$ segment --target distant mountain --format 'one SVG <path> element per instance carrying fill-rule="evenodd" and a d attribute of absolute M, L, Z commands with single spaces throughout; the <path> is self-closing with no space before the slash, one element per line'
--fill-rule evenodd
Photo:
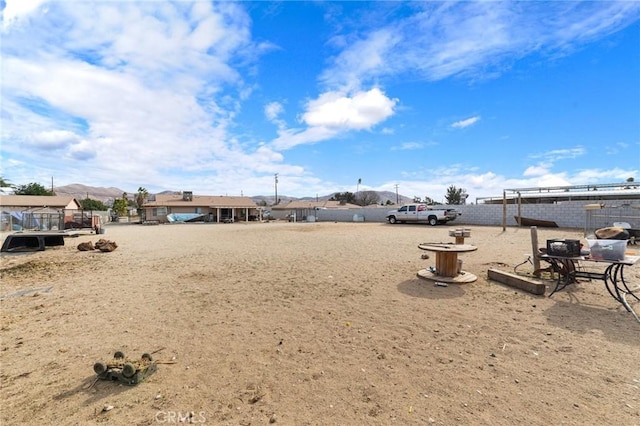
<path fill-rule="evenodd" d="M 128 199 L 133 199 L 138 191 L 125 191 L 119 188 L 111 187 L 108 188 L 87 186 L 82 184 L 72 184 L 53 188 L 56 195 L 65 195 L 72 196 L 79 200 L 87 198 L 100 201 L 107 205 L 111 205 L 115 199 L 122 197 L 123 193 L 127 193 Z M 400 195 L 390 191 L 376 191 L 380 198 L 380 202 L 386 204 L 387 200 L 395 204 L 397 199 L 400 204 L 412 202 L 412 198 Z M 307 197 L 297 198 L 284 195 L 279 195 L 280 204 L 285 204 L 293 200 L 310 201 L 325 201 L 330 199 L 335 193 L 316 197 Z M 275 196 L 258 195 L 258 196 L 249 197 L 257 204 L 263 204 L 272 205 L 275 200 Z M 171 191 L 163 191 L 156 194 L 149 195 L 168 194 L 178 194 L 181 192 Z"/>
<path fill-rule="evenodd" d="M 401 204 L 413 202 L 413 198 L 408 197 L 389 191 L 374 191 L 380 196 L 380 203 L 386 204 L 389 201 L 394 204 L 398 203 Z M 284 196 L 278 196 L 281 205 L 286 204 L 292 200 L 307 201 L 326 201 L 333 197 L 334 193 L 315 197 L 303 197 L 299 198 Z M 273 204 L 275 200 L 275 196 L 268 196 L 260 195 L 251 197 L 253 201 L 259 204 L 266 202 L 268 206 Z"/>
<path fill-rule="evenodd" d="M 107 188 L 101 187 L 93 187 L 80 184 L 72 184 L 53 188 L 56 195 L 65 195 L 72 196 L 78 200 L 82 200 L 88 198 L 100 201 L 108 205 L 112 204 L 115 199 L 122 198 L 124 192 L 128 193 L 128 198 L 132 198 L 136 194 L 133 192 L 123 191 L 122 189 L 111 187 Z"/>

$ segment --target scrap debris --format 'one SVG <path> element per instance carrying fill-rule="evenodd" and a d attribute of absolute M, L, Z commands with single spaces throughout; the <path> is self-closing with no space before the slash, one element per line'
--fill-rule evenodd
<path fill-rule="evenodd" d="M 126 357 L 122 351 L 115 352 L 113 359 L 105 362 L 99 361 L 94 364 L 93 369 L 97 376 L 95 380 L 89 387 L 89 390 L 99 380 L 105 380 L 116 381 L 128 385 L 135 385 L 143 381 L 149 376 L 157 371 L 157 364 L 173 364 L 177 362 L 173 361 L 158 361 L 153 359 L 152 355 L 165 349 L 164 347 L 155 351 L 148 353 L 143 353 L 140 359 L 131 359 Z"/>
<path fill-rule="evenodd" d="M 118 381 L 127 385 L 134 385 L 139 383 L 152 374 L 157 370 L 157 364 L 149 353 L 144 353 L 140 359 L 127 359 L 122 351 L 116 351 L 113 359 L 106 362 L 96 362 L 93 367 L 94 371 L 97 375 L 97 379 Z"/>
<path fill-rule="evenodd" d="M 103 252 L 111 252 L 115 250 L 118 246 L 116 242 L 104 239 L 100 239 L 94 245 L 91 241 L 80 243 L 77 247 L 79 251 L 90 251 L 99 250 Z"/>

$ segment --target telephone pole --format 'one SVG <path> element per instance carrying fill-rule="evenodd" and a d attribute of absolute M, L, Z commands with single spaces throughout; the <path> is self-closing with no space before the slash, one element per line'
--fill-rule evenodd
<path fill-rule="evenodd" d="M 278 186 L 278 173 L 275 173 L 274 177 L 275 181 L 275 198 L 274 205 L 277 205 L 278 203 L 277 184 Z"/>
<path fill-rule="evenodd" d="M 396 204 L 399 204 L 399 200 L 398 189 L 399 185 L 397 184 L 395 184 L 396 194 Z"/>

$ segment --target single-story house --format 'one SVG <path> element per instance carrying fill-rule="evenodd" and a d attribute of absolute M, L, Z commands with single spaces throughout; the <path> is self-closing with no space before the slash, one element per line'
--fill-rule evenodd
<path fill-rule="evenodd" d="M 289 219 L 294 218 L 294 220 L 317 220 L 318 214 L 320 210 L 335 209 L 356 209 L 361 208 L 361 206 L 348 203 L 344 203 L 340 201 L 331 201 L 327 200 L 323 201 L 293 200 L 286 204 L 273 206 L 271 210 L 282 211 L 289 211 Z"/>
<path fill-rule="evenodd" d="M 191 192 L 185 191 L 181 194 L 159 194 L 152 196 L 143 206 L 145 221 L 156 221 L 162 223 L 170 222 L 182 215 L 198 221 L 211 222 L 227 222 L 260 220 L 262 211 L 252 199 L 248 197 L 226 196 L 203 196 L 195 195 Z"/>
<path fill-rule="evenodd" d="M 0 195 L 0 205 L 2 212 L 0 230 L 5 231 L 28 229 L 51 230 L 58 230 L 77 227 L 72 225 L 78 223 L 83 224 L 83 214 L 81 205 L 73 196 L 44 196 L 22 195 Z"/>

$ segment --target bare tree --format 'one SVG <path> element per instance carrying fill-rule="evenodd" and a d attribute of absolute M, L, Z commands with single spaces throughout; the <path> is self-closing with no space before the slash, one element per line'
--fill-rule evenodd
<path fill-rule="evenodd" d="M 379 194 L 375 191 L 363 191 L 358 194 L 357 200 L 357 204 L 364 206 L 380 203 L 380 198 Z"/>
<path fill-rule="evenodd" d="M 348 192 L 340 193 L 342 192 L 337 192 L 328 200 L 333 201 L 340 201 L 341 204 L 345 204 L 347 203 L 352 204 L 356 204 L 357 200 L 355 194 Z"/>

